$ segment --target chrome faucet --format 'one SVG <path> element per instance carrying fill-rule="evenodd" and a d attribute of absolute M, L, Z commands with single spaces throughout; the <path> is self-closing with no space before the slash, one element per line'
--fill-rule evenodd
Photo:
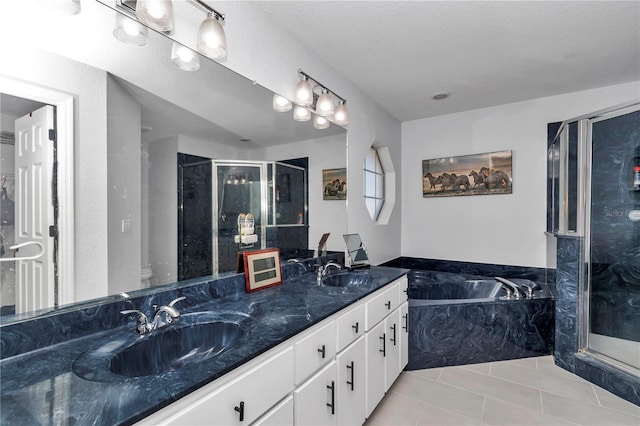
<path fill-rule="evenodd" d="M 496 281 L 500 282 L 500 283 L 508 289 L 507 294 L 507 298 L 509 299 L 510 298 L 510 294 L 509 290 L 512 292 L 515 299 L 520 299 L 521 292 L 526 299 L 526 296 L 522 291 L 518 285 L 517 285 L 513 282 L 504 278 L 498 277 L 494 277 Z"/>
<path fill-rule="evenodd" d="M 136 332 L 142 335 L 150 332 L 162 327 L 176 322 L 180 316 L 180 312 L 173 306 L 180 301 L 186 299 L 186 297 L 178 297 L 172 301 L 167 305 L 162 306 L 156 310 L 154 317 L 151 323 L 149 323 L 148 318 L 143 312 L 135 309 L 121 311 L 122 315 L 134 314 L 138 315 L 136 327 Z"/>
<path fill-rule="evenodd" d="M 328 271 L 330 267 L 334 267 L 338 269 L 338 270 L 342 269 L 342 266 L 335 262 L 331 261 L 329 262 L 323 266 L 322 264 L 318 264 L 317 271 L 317 276 L 318 282 L 320 282 L 322 278 L 328 274 Z"/>

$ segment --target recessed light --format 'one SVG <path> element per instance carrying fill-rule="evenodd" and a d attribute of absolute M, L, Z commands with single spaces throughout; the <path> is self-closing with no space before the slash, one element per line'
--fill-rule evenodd
<path fill-rule="evenodd" d="M 446 92 L 442 91 L 444 92 L 438 92 L 434 94 L 433 93 L 432 99 L 437 100 L 443 100 L 448 98 L 451 96 L 451 92 Z"/>

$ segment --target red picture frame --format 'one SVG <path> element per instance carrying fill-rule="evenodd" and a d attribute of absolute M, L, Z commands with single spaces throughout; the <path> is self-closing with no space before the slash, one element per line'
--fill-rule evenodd
<path fill-rule="evenodd" d="M 241 253 L 243 257 L 246 291 L 251 292 L 278 285 L 282 283 L 282 273 L 280 257 L 280 252 L 278 248 L 268 248 L 266 249 Z"/>

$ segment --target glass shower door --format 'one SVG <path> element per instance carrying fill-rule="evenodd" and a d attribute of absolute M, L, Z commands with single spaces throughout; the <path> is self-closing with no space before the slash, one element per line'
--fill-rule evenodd
<path fill-rule="evenodd" d="M 266 175 L 264 163 L 236 162 L 226 162 L 214 161 L 215 188 L 217 189 L 216 205 L 214 211 L 214 221 L 217 225 L 217 232 L 214 236 L 214 259 L 217 259 L 217 265 L 214 264 L 214 273 L 235 272 L 237 267 L 238 259 L 238 253 L 245 251 L 265 248 L 265 232 L 263 221 L 266 211 Z"/>
<path fill-rule="evenodd" d="M 589 349 L 633 368 L 640 369 L 640 112 L 636 107 L 590 120 L 591 146 L 591 162 L 589 226 L 587 232 L 589 271 L 588 317 L 589 321 L 588 344 Z"/>

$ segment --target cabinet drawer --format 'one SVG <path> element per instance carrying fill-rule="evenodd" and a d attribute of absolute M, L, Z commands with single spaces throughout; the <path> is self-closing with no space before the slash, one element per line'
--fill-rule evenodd
<path fill-rule="evenodd" d="M 365 322 L 365 305 L 361 303 L 359 305 L 337 319 L 337 352 L 340 352 L 356 339 L 364 334 Z"/>
<path fill-rule="evenodd" d="M 308 377 L 327 363 L 332 360 L 336 353 L 336 321 L 332 321 L 311 332 L 304 337 L 296 341 L 295 346 L 295 385 L 302 383 Z"/>
<path fill-rule="evenodd" d="M 408 300 L 408 279 L 406 275 L 397 280 L 398 284 L 399 294 L 399 303 L 401 304 L 406 301 Z"/>
<path fill-rule="evenodd" d="M 366 330 L 368 331 L 399 306 L 399 296 L 398 283 L 394 282 L 379 294 L 373 297 L 373 298 L 366 302 Z"/>
<path fill-rule="evenodd" d="M 291 366 L 294 360 L 293 348 L 289 347 L 247 371 L 222 386 L 218 386 L 215 382 L 202 388 L 154 415 L 145 419 L 141 424 L 198 425 L 244 425 L 249 424 L 265 413 L 280 400 L 293 390 L 293 370 Z"/>

